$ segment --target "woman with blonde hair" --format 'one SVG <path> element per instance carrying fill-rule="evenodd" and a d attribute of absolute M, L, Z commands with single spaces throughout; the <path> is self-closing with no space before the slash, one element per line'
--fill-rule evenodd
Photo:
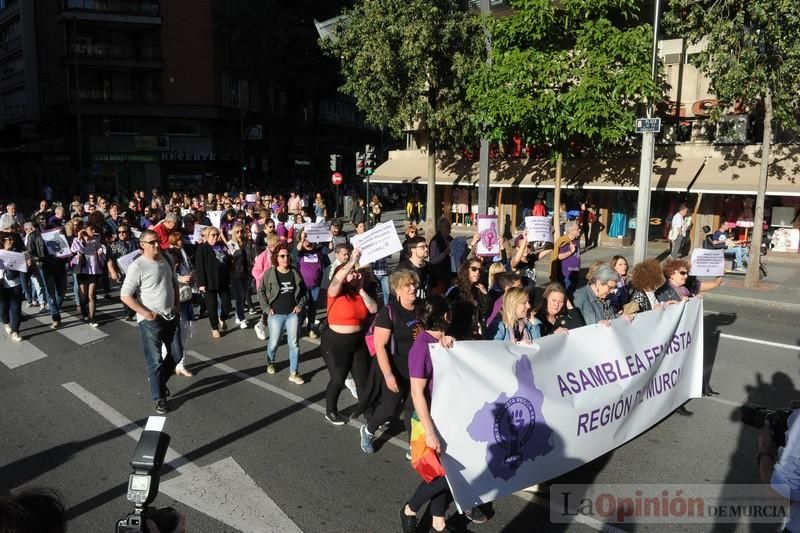
<path fill-rule="evenodd" d="M 519 287 L 512 287 L 507 290 L 503 296 L 502 310 L 488 329 L 487 338 L 493 340 L 502 340 L 522 344 L 533 344 L 533 339 L 541 337 L 539 320 L 531 316 L 531 308 L 529 300 L 529 293 L 526 289 Z"/>

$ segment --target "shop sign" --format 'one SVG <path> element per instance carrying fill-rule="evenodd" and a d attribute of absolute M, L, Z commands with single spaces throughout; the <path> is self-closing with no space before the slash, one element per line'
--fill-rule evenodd
<path fill-rule="evenodd" d="M 95 153 L 93 156 L 93 161 L 98 162 L 119 162 L 140 163 L 160 163 L 160 156 L 156 154 L 126 153 Z"/>

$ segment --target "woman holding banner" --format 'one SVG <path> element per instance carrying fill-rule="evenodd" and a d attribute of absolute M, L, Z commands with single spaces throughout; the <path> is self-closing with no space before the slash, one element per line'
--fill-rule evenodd
<path fill-rule="evenodd" d="M 433 343 L 439 343 L 448 348 L 453 347 L 453 338 L 444 334 L 449 325 L 451 310 L 447 301 L 439 295 L 430 295 L 417 313 L 419 322 L 423 329 L 418 333 L 411 347 L 408 360 L 411 392 L 411 396 L 415 412 L 412 418 L 411 447 L 412 453 L 412 465 L 423 478 L 413 495 L 400 510 L 401 528 L 402 533 L 417 533 L 417 514 L 427 502 L 430 502 L 429 508 L 432 519 L 432 527 L 434 531 L 446 531 L 445 514 L 452 496 L 438 456 L 442 449 L 437 430 L 430 413 L 430 406 L 434 375 L 429 345 Z M 487 518 L 478 507 L 464 512 L 467 518 L 477 523 L 485 522 Z"/>
<path fill-rule="evenodd" d="M 631 278 L 632 288 L 630 303 L 625 308 L 626 313 L 630 314 L 649 311 L 658 308 L 662 305 L 656 297 L 655 293 L 657 289 L 663 285 L 664 281 L 663 273 L 660 263 L 655 259 L 648 259 L 637 264 L 633 269 Z"/>
<path fill-rule="evenodd" d="M 608 299 L 609 294 L 617 285 L 618 275 L 608 264 L 603 264 L 597 267 L 589 284 L 575 291 L 574 298 L 574 305 L 581 313 L 587 325 L 600 323 L 607 325 L 611 319 L 616 318 L 616 313 Z"/>
<path fill-rule="evenodd" d="M 328 328 L 324 330 L 321 341 L 322 353 L 331 377 L 326 392 L 326 420 L 333 425 L 344 425 L 345 421 L 338 413 L 338 399 L 347 376 L 350 372 L 355 380 L 358 397 L 362 396 L 366 384 L 369 366 L 369 357 L 363 333 L 364 324 L 369 316 L 378 310 L 378 302 L 364 289 L 364 279 L 356 267 L 361 254 L 360 249 L 355 249 L 349 261 L 336 267 L 334 274 L 327 291 Z"/>
<path fill-rule="evenodd" d="M 585 322 L 579 310 L 572 307 L 564 289 L 559 283 L 552 283 L 547 286 L 543 295 L 543 299 L 535 315 L 539 319 L 542 336 L 546 336 L 554 333 L 563 334 L 567 334 L 569 330 L 578 328 L 584 326 Z"/>
<path fill-rule="evenodd" d="M 502 308 L 501 312 L 487 329 L 487 339 L 496 340 L 501 340 L 518 344 L 533 344 L 533 340 L 541 336 L 539 320 L 534 317 L 530 317 L 531 311 L 529 300 L 529 293 L 526 289 L 519 287 L 512 287 L 505 291 L 503 298 Z"/>

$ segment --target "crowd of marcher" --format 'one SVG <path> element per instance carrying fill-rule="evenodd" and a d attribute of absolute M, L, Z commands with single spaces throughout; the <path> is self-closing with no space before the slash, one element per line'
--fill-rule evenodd
<path fill-rule="evenodd" d="M 545 335 L 563 335 L 589 324 L 605 325 L 692 298 L 719 285 L 720 280 L 702 283 L 689 276 L 690 264 L 675 257 L 663 263 L 650 259 L 631 267 L 622 255 L 584 267 L 581 260 L 581 233 L 587 244 L 597 246 L 583 219 L 561 221 L 564 234 L 553 243 L 529 242 L 527 229 L 501 242 L 500 256 L 477 256 L 477 232 L 456 255 L 450 219 L 441 217 L 432 236 L 422 237 L 414 224 L 419 209 L 411 209 L 399 263 L 390 271 L 386 258 L 362 265 L 360 249 L 353 248 L 341 220 L 330 220 L 330 242 L 310 242 L 304 225 L 325 222 L 329 214 L 321 195 L 221 194 L 194 195 L 175 192 L 164 196 L 155 189 L 150 196 L 138 190 L 124 206 L 93 194 L 66 204 L 42 202 L 31 216 L 23 216 L 11 202 L 0 219 L 3 249 L 25 253 L 28 272 L 0 268 L 0 319 L 13 341 L 21 341 L 21 305 L 50 314 L 53 329 L 61 327 L 63 307 L 68 306 L 90 326 L 97 327 L 97 293 L 110 297 L 113 282 L 120 283 L 125 320 L 137 320 L 145 354 L 152 396 L 157 413 L 167 413 L 170 375 L 192 376 L 186 356 L 186 339 L 194 321 L 207 319 L 212 339 L 224 338 L 231 316 L 239 329 L 253 327 L 259 340 L 265 342 L 267 374 L 275 374 L 277 349 L 284 334 L 288 348 L 290 383 L 303 385 L 298 339 L 303 335 L 321 339 L 321 352 L 330 376 L 325 395 L 326 422 L 338 426 L 347 422 L 339 407 L 339 396 L 346 386 L 359 401 L 349 417 L 365 419 L 359 435 L 362 452 L 372 454 L 377 430 L 400 416 L 409 435 L 413 418 L 423 426 L 428 447 L 438 451 L 441 446 L 428 408 L 434 378 L 429 347 L 432 342 L 450 345 L 457 340 L 483 339 L 528 344 Z M 442 531 L 450 491 L 442 477 L 423 483 L 400 511 L 403 531 L 416 531 L 416 513 L 430 501 L 434 530 Z M 378 196 L 357 202 L 352 222 L 357 234 L 381 220 L 383 206 Z M 58 253 L 44 233 L 62 233 L 70 249 Z M 552 280 L 540 298 L 535 289 L 537 271 Z M 477 507 L 465 514 L 473 521 L 487 520 Z M 71 279 L 74 302 L 67 304 L 67 288 Z M 141 255 L 131 262 L 127 260 L 137 249 Z M 324 319 L 318 321 L 318 310 L 325 309 Z M 704 393 L 714 393 L 707 382 Z"/>

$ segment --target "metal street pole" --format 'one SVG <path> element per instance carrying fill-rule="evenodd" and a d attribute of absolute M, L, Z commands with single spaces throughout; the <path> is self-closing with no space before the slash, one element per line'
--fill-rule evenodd
<path fill-rule="evenodd" d="M 651 184 L 654 155 L 655 134 L 651 132 L 643 132 L 639 182 L 639 190 L 637 204 L 636 229 L 633 260 L 634 264 L 641 262 L 647 257 L 647 247 L 649 232 L 651 189 Z M 660 14 L 660 0 L 656 0 L 653 30 L 653 44 L 651 70 L 652 79 L 656 79 L 658 59 L 658 41 Z M 648 103 L 647 117 L 651 119 L 653 111 L 652 103 Z"/>
<path fill-rule="evenodd" d="M 479 214 L 485 215 L 488 214 L 489 173 L 489 142 L 487 138 L 482 138 L 480 142 L 479 163 L 479 183 L 478 192 Z M 490 0 L 480 0 L 480 9 L 481 15 L 490 15 Z M 487 57 L 487 63 L 491 63 L 491 38 L 487 31 L 486 37 Z"/>

